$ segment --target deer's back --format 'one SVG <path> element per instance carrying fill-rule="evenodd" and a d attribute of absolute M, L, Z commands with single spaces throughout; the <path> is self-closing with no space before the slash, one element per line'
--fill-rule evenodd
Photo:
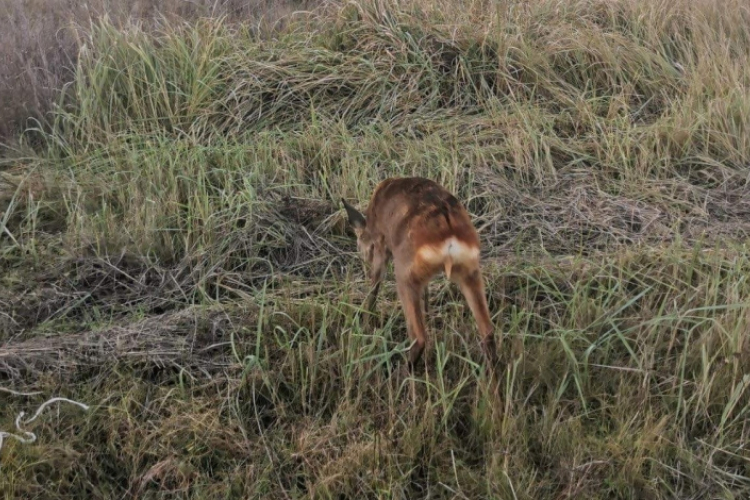
<path fill-rule="evenodd" d="M 479 240 L 468 213 L 456 197 L 436 182 L 423 178 L 412 177 L 387 179 L 379 184 L 374 192 L 367 211 L 368 225 L 372 223 L 385 238 L 390 249 L 406 245 L 414 250 L 425 245 L 435 245 L 453 237 L 471 247 L 479 248 Z"/>

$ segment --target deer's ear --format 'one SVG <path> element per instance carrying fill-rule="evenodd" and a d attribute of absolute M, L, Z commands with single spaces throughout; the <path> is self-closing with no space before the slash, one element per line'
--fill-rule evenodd
<path fill-rule="evenodd" d="M 342 202 L 347 212 L 348 216 L 349 222 L 352 226 L 357 234 L 358 235 L 363 231 L 366 225 L 366 220 L 364 216 L 345 201 L 342 198 Z"/>

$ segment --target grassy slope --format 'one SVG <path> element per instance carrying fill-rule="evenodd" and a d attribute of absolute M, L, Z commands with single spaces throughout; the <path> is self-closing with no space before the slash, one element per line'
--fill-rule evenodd
<path fill-rule="evenodd" d="M 744 29 L 750 15 L 740 2 L 705 2 L 568 2 L 400 6 L 334 5 L 288 25 L 271 38 L 217 21 L 167 26 L 155 34 L 99 23 L 86 34 L 73 81 L 42 150 L 9 162 L 0 184 L 1 215 L 0 376 L 4 386 L 75 398 L 93 405 L 88 414 L 67 405 L 32 424 L 40 440 L 28 446 L 7 440 L 0 456 L 0 491 L 8 497 L 161 497 L 168 491 L 187 497 L 366 497 L 625 498 L 743 497 L 750 494 L 747 416 L 750 405 L 750 348 L 745 337 L 750 310 L 750 258 L 747 253 L 750 41 Z M 475 327 L 456 290 L 439 280 L 433 286 L 426 368 L 410 376 L 401 370 L 406 329 L 391 285 L 380 303 L 382 325 L 364 329 L 357 309 L 367 288 L 336 200 L 342 196 L 365 203 L 378 178 L 416 173 L 438 179 L 462 197 L 481 228 L 491 310 L 506 339 L 499 383 L 494 385 L 480 366 Z M 38 400 L 1 394 L 0 429 L 11 429 L 16 414 Z"/>
<path fill-rule="evenodd" d="M 0 144 L 15 143 L 16 135 L 26 127 L 48 119 L 60 87 L 70 80 L 78 55 L 78 28 L 87 25 L 91 17 L 98 18 L 105 15 L 116 25 L 123 26 L 135 21 L 148 27 L 158 25 L 162 17 L 171 20 L 194 20 L 202 16 L 222 17 L 228 21 L 253 23 L 259 31 L 264 31 L 279 23 L 293 11 L 306 8 L 308 2 L 303 0 L 121 0 L 114 2 L 107 0 L 56 0 L 52 2 L 45 0 L 4 0 L 0 5 L 0 117 Z"/>

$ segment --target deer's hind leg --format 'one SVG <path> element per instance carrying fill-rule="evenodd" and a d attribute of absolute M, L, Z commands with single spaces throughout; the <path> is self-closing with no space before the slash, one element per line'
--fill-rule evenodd
<path fill-rule="evenodd" d="M 493 365 L 496 360 L 496 347 L 494 335 L 494 329 L 492 324 L 485 293 L 484 283 L 478 263 L 469 265 L 463 265 L 457 268 L 451 276 L 451 280 L 457 283 L 469 306 L 476 321 L 481 337 L 481 346 L 486 357 Z"/>
<path fill-rule="evenodd" d="M 424 350 L 426 342 L 426 333 L 424 307 L 423 302 L 425 298 L 426 284 L 429 279 L 415 272 L 412 266 L 404 266 L 402 262 L 396 262 L 396 276 L 397 292 L 405 314 L 408 334 L 415 341 L 409 352 L 409 364 L 413 367 L 420 358 Z"/>

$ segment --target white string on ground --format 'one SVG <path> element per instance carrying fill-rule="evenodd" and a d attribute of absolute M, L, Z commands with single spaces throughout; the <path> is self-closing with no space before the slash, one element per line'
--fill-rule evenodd
<path fill-rule="evenodd" d="M 33 443 L 37 438 L 33 432 L 23 430 L 21 425 L 28 425 L 36 419 L 46 407 L 53 403 L 60 402 L 66 402 L 77 406 L 81 408 L 85 411 L 89 411 L 89 406 L 79 402 L 65 398 L 60 397 L 56 397 L 48 400 L 38 407 L 38 408 L 31 418 L 23 421 L 25 412 L 20 412 L 16 418 L 15 423 L 18 434 L 0 430 L 0 450 L 2 450 L 3 442 L 6 437 L 15 439 L 24 444 L 28 444 Z M 38 394 L 39 393 L 21 393 L 7 389 L 0 388 L 4 391 L 16 395 L 21 395 L 26 396 Z"/>
<path fill-rule="evenodd" d="M 41 392 L 21 392 L 6 388 L 0 387 L 0 392 L 4 392 L 17 396 L 33 396 L 41 394 Z"/>

